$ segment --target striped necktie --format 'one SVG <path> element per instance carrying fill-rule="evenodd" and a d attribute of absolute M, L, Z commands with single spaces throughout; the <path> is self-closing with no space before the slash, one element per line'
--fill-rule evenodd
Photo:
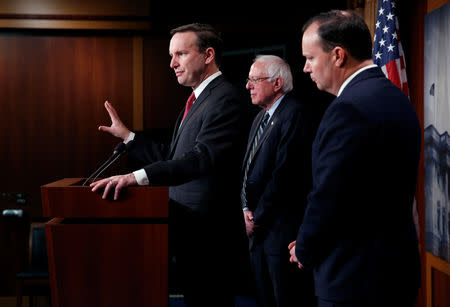
<path fill-rule="evenodd" d="M 247 175 L 249 168 L 250 165 L 254 155 L 260 138 L 269 120 L 270 116 L 268 112 L 266 112 L 263 119 L 260 124 L 256 133 L 255 138 L 254 136 L 252 147 L 249 153 L 248 158 L 246 162 L 246 164 L 243 181 L 241 192 L 241 198 L 242 208 L 246 207 L 247 202 L 246 195 L 246 187 Z"/>

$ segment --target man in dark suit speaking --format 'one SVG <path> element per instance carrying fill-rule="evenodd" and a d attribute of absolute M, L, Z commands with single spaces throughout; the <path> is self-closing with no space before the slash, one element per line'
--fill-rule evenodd
<path fill-rule="evenodd" d="M 181 276 L 186 306 L 234 306 L 234 297 L 231 288 L 236 275 L 232 274 L 237 267 L 239 230 L 244 238 L 244 226 L 239 204 L 240 178 L 240 166 L 245 149 L 248 121 L 246 110 L 248 109 L 240 98 L 237 90 L 226 80 L 219 70 L 223 46 L 221 38 L 211 26 L 202 24 L 189 24 L 172 30 L 169 51 L 171 57 L 170 66 L 174 70 L 179 84 L 193 88 L 191 96 L 178 118 L 171 142 L 161 144 L 152 139 L 145 138 L 143 134 L 130 132 L 120 120 L 112 106 L 106 102 L 106 106 L 112 122 L 110 127 L 102 126 L 98 129 L 112 133 L 126 142 L 134 140 L 129 149 L 129 157 L 148 164 L 141 169 L 129 174 L 107 178 L 91 184 L 93 192 L 104 186 L 103 198 L 112 190 L 116 200 L 122 188 L 132 185 L 169 185 L 169 233 L 173 233 L 175 237 L 169 241 L 176 245 L 169 248 L 175 250 L 177 268 Z"/>
<path fill-rule="evenodd" d="M 312 137 L 311 121 L 299 101 L 292 96 L 293 80 L 289 65 L 281 58 L 271 55 L 256 56 L 250 70 L 246 86 L 250 93 L 252 103 L 262 108 L 252 124 L 243 165 L 243 184 L 241 194 L 241 199 L 249 243 L 250 258 L 254 275 L 255 285 L 259 307 L 315 306 L 312 273 L 304 271 L 300 272 L 289 262 L 289 252 L 285 247 L 296 237 L 306 205 L 306 197 L 311 185 L 311 167 L 310 160 Z"/>
<path fill-rule="evenodd" d="M 300 268 L 313 269 L 316 291 L 320 307 L 343 306 L 412 306 L 416 297 L 420 279 L 420 266 L 417 241 L 412 212 L 413 197 L 415 193 L 420 152 L 421 131 L 417 115 L 407 96 L 389 80 L 372 61 L 372 38 L 364 21 L 357 13 L 348 11 L 332 11 L 313 17 L 303 27 L 302 50 L 306 60 L 303 72 L 308 73 L 319 89 L 337 96 L 325 112 L 313 143 L 312 158 L 313 187 L 308 197 L 308 206 L 296 240 L 290 244 L 291 261 L 296 262 Z"/>

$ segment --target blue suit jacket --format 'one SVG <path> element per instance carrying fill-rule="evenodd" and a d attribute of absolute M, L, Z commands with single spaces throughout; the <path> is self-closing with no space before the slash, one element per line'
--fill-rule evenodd
<path fill-rule="evenodd" d="M 316 294 L 323 299 L 339 301 L 381 301 L 388 297 L 411 297 L 415 295 L 420 281 L 420 266 L 417 241 L 412 214 L 412 205 L 415 192 L 420 151 L 421 130 L 417 116 L 408 98 L 384 76 L 380 68 L 371 68 L 357 75 L 331 104 L 324 115 L 313 144 L 312 159 L 313 187 L 308 197 L 308 206 L 297 238 L 296 255 L 303 265 L 314 270 Z"/>
<path fill-rule="evenodd" d="M 265 253 L 275 255 L 286 254 L 286 261 L 288 254 L 287 245 L 295 239 L 306 207 L 306 198 L 311 186 L 311 164 L 312 124 L 301 104 L 288 93 L 280 103 L 272 116 L 261 137 L 257 147 L 248 172 L 246 189 L 247 205 L 254 214 L 254 222 L 258 226 L 250 240 L 250 248 L 255 244 L 264 244 Z M 250 133 L 243 168 L 245 167 L 254 137 L 266 110 L 261 110 L 254 120 Z"/>

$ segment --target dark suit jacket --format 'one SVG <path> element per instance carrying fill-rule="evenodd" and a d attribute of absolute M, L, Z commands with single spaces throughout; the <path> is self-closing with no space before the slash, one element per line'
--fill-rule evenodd
<path fill-rule="evenodd" d="M 273 255 L 288 254 L 287 245 L 295 239 L 306 207 L 306 197 L 311 185 L 311 166 L 310 161 L 312 137 L 312 128 L 311 123 L 305 111 L 297 100 L 287 94 L 280 103 L 271 118 L 262 135 L 248 171 L 246 189 L 247 205 L 254 214 L 254 222 L 258 226 L 250 240 L 250 244 L 264 244 L 265 252 Z M 254 120 L 249 137 L 243 168 L 244 170 L 252 143 L 265 111 L 261 110 Z"/>
<path fill-rule="evenodd" d="M 316 294 L 323 299 L 341 301 L 356 301 L 360 300 L 381 301 L 388 297 L 409 298 L 415 294 L 420 280 L 420 268 L 417 239 L 412 216 L 412 205 L 415 192 L 420 151 L 421 130 L 417 116 L 410 101 L 398 88 L 385 77 L 379 68 L 371 68 L 357 75 L 331 104 L 324 115 L 313 144 L 312 158 L 313 188 L 308 197 L 308 206 L 297 238 L 296 255 L 305 268 L 314 268 Z"/>
<path fill-rule="evenodd" d="M 151 185 L 168 185 L 170 202 L 177 212 L 188 218 L 181 218 L 172 224 L 178 228 L 177 233 L 187 237 L 190 230 L 194 231 L 193 224 L 197 227 L 197 233 L 186 239 L 204 242 L 213 238 L 227 246 L 227 241 L 231 244 L 236 236 L 245 236 L 240 200 L 240 167 L 245 151 L 246 139 L 250 125 L 248 108 L 234 87 L 221 75 L 210 82 L 198 97 L 181 125 L 184 109 L 180 112 L 170 144 L 159 142 L 140 133 L 136 133 L 135 144 L 130 148 L 129 157 L 141 163 L 147 163 L 145 169 Z M 202 253 L 193 248 L 183 252 Z M 240 249 L 236 246 L 233 250 Z M 207 241 L 208 246 L 212 243 Z"/>
<path fill-rule="evenodd" d="M 151 185 L 169 185 L 169 198 L 203 216 L 212 214 L 217 202 L 222 203 L 232 199 L 236 200 L 239 195 L 238 188 L 240 181 L 239 173 L 246 142 L 246 132 L 249 126 L 244 105 L 235 88 L 222 75 L 212 80 L 196 100 L 181 126 L 180 125 L 184 109 L 180 112 L 170 144 L 157 142 L 153 139 L 146 138 L 141 134 L 137 134 L 129 155 L 133 159 L 150 164 L 144 167 Z M 221 210 L 225 208 L 216 208 Z"/>

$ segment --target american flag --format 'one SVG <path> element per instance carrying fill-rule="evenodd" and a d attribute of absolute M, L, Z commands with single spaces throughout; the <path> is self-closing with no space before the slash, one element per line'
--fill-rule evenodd
<path fill-rule="evenodd" d="M 406 68 L 403 49 L 400 41 L 399 32 L 398 19 L 396 15 L 396 2 L 389 0 L 379 0 L 378 5 L 377 17 L 375 25 L 375 30 L 373 54 L 372 56 L 374 63 L 382 69 L 385 75 L 407 95 L 409 96 L 408 84 L 406 74 Z"/>

